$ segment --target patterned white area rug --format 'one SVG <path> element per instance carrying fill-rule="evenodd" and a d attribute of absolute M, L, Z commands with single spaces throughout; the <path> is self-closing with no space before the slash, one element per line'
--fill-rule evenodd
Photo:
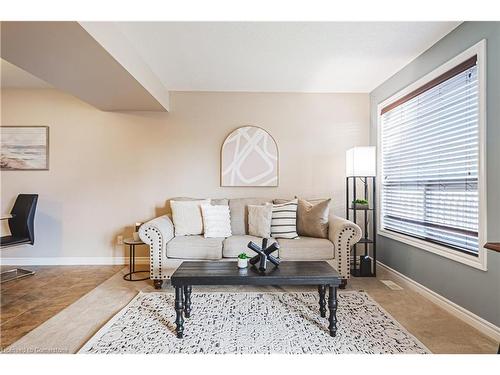
<path fill-rule="evenodd" d="M 79 353 L 199 353 L 214 354 L 237 353 L 287 353 L 292 354 L 315 353 L 429 353 L 428 349 L 408 332 L 365 292 L 339 292 L 338 325 L 337 337 L 329 336 L 327 318 L 321 318 L 319 312 L 319 297 L 317 293 L 308 292 L 302 293 L 231 293 L 227 292 L 203 293 L 192 293 L 192 318 L 186 319 L 183 339 L 177 339 L 175 335 L 174 294 L 161 292 L 140 293 L 80 349 Z"/>

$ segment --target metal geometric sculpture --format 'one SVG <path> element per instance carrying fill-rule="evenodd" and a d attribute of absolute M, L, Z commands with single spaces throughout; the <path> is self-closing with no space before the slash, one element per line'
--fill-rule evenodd
<path fill-rule="evenodd" d="M 271 254 L 275 251 L 279 249 L 279 245 L 275 242 L 268 247 L 267 246 L 267 242 L 268 242 L 267 238 L 263 238 L 262 243 L 262 247 L 260 247 L 254 243 L 255 242 L 250 241 L 247 246 L 258 254 L 249 260 L 250 264 L 255 265 L 258 263 L 258 268 L 260 272 L 265 272 L 267 267 L 267 261 L 269 261 L 278 267 L 280 263 L 280 260 L 272 255 Z"/>

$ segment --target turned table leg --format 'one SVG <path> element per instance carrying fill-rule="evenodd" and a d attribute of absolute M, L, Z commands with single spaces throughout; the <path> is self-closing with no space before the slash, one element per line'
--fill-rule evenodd
<path fill-rule="evenodd" d="M 183 315 L 183 287 L 175 287 L 175 304 L 176 318 L 175 322 L 176 326 L 176 330 L 177 338 L 181 338 L 183 337 L 184 325 L 183 327 L 184 322 Z"/>
<path fill-rule="evenodd" d="M 155 290 L 156 289 L 160 289 L 162 288 L 163 280 L 155 279 L 156 280 L 153 280 Z"/>
<path fill-rule="evenodd" d="M 326 290 L 326 286 L 324 285 L 320 285 L 318 286 L 319 298 L 320 316 L 322 317 L 326 317 L 326 302 L 325 298 Z"/>
<path fill-rule="evenodd" d="M 337 319 L 336 315 L 338 302 L 337 301 L 337 287 L 335 286 L 329 286 L 329 297 L 328 301 L 329 313 L 329 326 L 330 336 L 334 337 L 336 336 L 337 328 Z"/>
<path fill-rule="evenodd" d="M 184 310 L 185 316 L 186 318 L 190 318 L 191 308 L 191 298 L 192 286 L 184 286 Z"/>

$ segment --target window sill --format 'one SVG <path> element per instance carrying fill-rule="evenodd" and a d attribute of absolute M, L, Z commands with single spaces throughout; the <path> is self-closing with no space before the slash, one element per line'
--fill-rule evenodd
<path fill-rule="evenodd" d="M 487 271 L 486 262 L 486 252 L 481 247 L 479 250 L 479 256 L 477 257 L 456 251 L 443 246 L 401 234 L 388 231 L 383 229 L 379 229 L 377 234 L 395 240 L 438 255 L 458 262 L 483 271 Z"/>
<path fill-rule="evenodd" d="M 486 248 L 490 250 L 497 251 L 495 252 L 500 252 L 500 243 L 487 243 L 483 246 Z"/>

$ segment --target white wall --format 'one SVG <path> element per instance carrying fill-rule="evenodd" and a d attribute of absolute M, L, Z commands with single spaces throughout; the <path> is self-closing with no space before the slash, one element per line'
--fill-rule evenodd
<path fill-rule="evenodd" d="M 147 220 L 166 211 L 166 199 L 179 196 L 214 197 L 246 197 L 250 196 L 291 197 L 295 194 L 306 197 L 334 197 L 334 212 L 344 217 L 345 192 L 344 153 L 350 147 L 368 144 L 369 114 L 369 99 L 367 94 L 301 94 L 176 92 L 171 94 L 171 113 L 127 113 L 103 112 L 57 90 L 2 90 L 2 125 L 50 125 L 50 171 L 2 171 L 1 212 L 9 211 L 18 193 L 40 193 L 36 224 L 36 245 L 1 250 L 2 258 L 90 257 L 118 259 L 124 255 L 124 248 L 114 244 L 117 234 L 130 235 L 133 223 Z M 270 132 L 277 142 L 280 155 L 280 186 L 273 188 L 223 188 L 219 186 L 220 150 L 224 138 L 235 128 L 247 124 L 261 126 Z M 60 261 L 52 258 L 48 263 Z"/>

